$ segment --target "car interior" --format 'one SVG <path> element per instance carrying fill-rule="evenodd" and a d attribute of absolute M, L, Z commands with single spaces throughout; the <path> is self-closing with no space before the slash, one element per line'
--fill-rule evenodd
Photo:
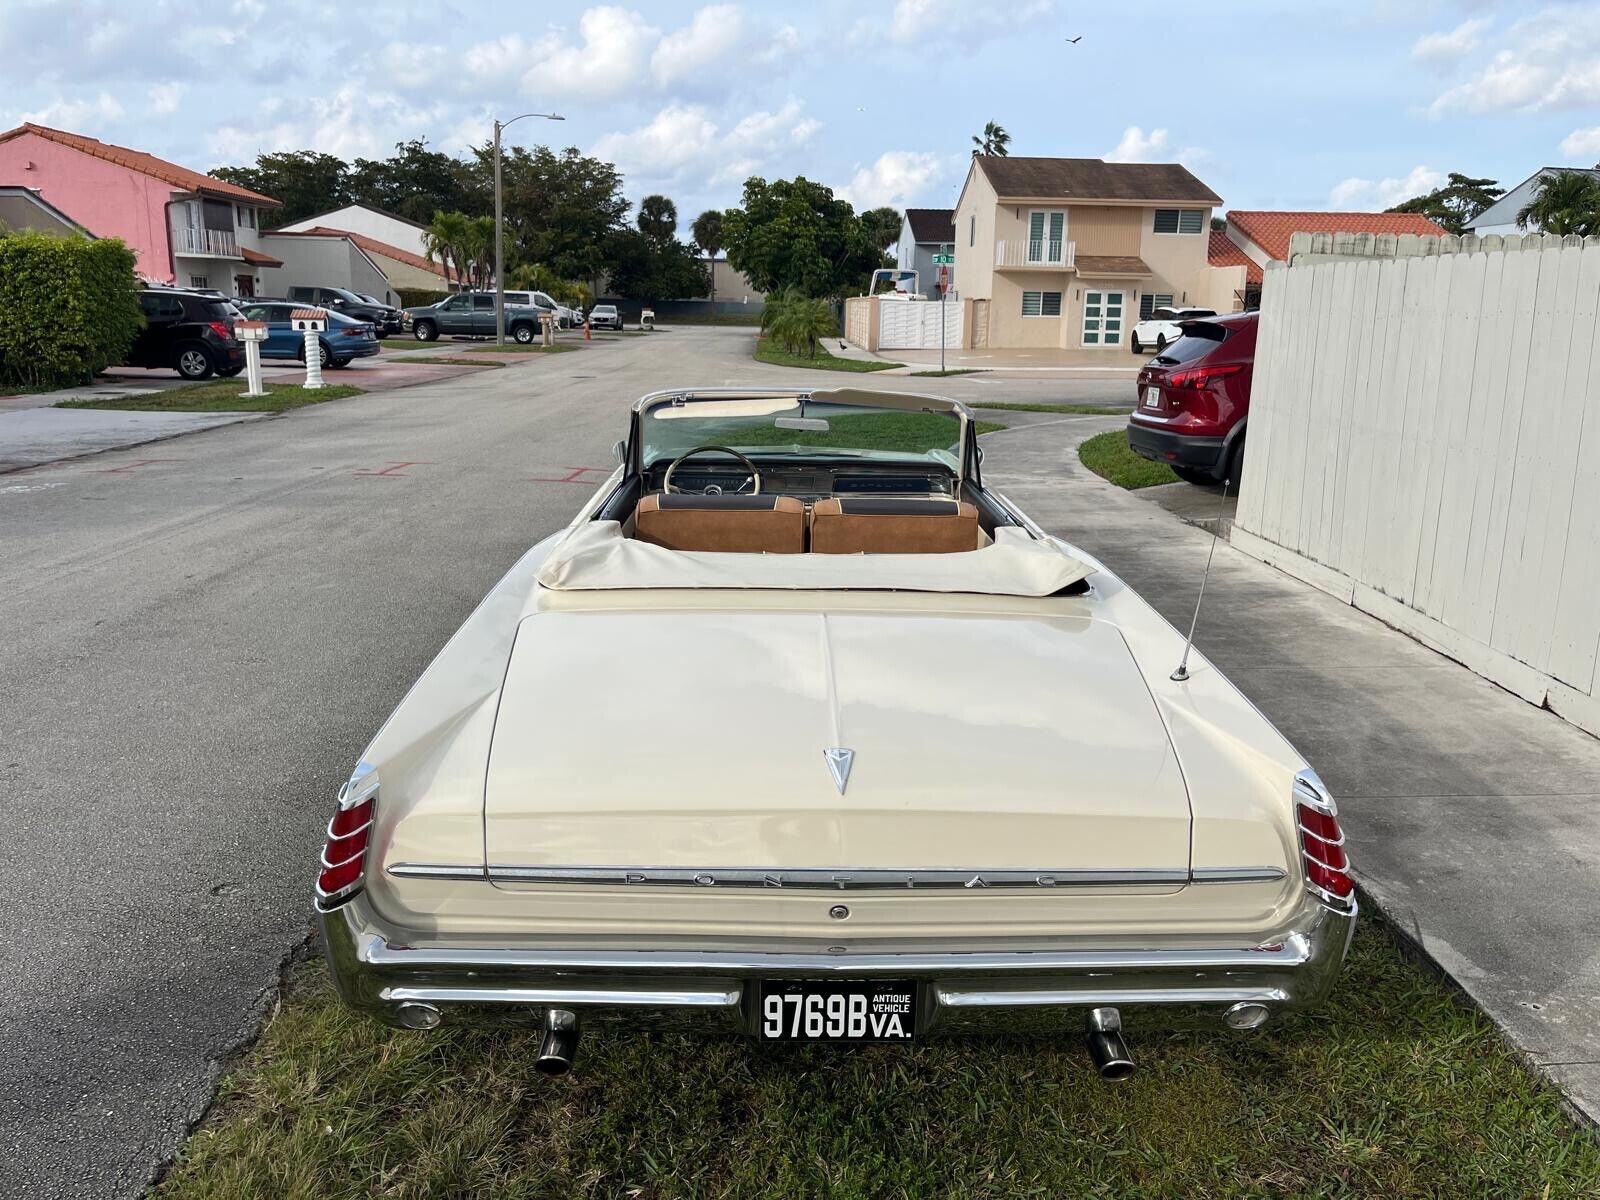
<path fill-rule="evenodd" d="M 907 468 L 904 464 L 844 465 L 828 459 L 767 461 L 721 447 L 701 447 L 622 484 L 596 514 L 597 519 L 619 520 L 627 537 L 678 551 L 784 554 L 938 554 L 977 550 L 991 543 L 995 526 L 1019 524 L 1011 513 L 971 481 L 960 487 L 953 473 L 943 468 Z"/>

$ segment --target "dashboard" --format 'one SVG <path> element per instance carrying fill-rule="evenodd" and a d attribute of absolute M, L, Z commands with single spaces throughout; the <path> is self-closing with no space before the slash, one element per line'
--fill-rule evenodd
<path fill-rule="evenodd" d="M 761 491 L 811 499 L 847 495 L 952 495 L 953 479 L 947 473 L 898 470 L 889 471 L 864 469 L 859 467 L 764 467 L 760 469 Z M 742 467 L 714 465 L 686 465 L 673 475 L 674 490 L 701 493 L 716 489 L 729 494 L 749 489 L 749 474 Z M 648 490 L 660 490 L 665 472 L 664 468 L 649 471 Z"/>

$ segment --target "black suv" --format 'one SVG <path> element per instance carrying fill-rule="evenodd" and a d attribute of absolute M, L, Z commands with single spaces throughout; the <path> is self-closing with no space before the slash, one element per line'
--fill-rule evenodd
<path fill-rule="evenodd" d="M 380 339 L 391 333 L 399 333 L 402 327 L 400 310 L 342 288 L 318 286 L 296 286 L 288 289 L 288 299 L 293 302 L 313 305 L 326 308 L 365 323 L 371 324 Z"/>
<path fill-rule="evenodd" d="M 129 351 L 125 365 L 152 368 L 172 368 L 186 379 L 201 380 L 214 375 L 236 376 L 245 365 L 243 346 L 235 337 L 233 323 L 240 314 L 226 299 L 173 289 L 150 289 L 139 292 L 139 303 L 146 322 Z"/>

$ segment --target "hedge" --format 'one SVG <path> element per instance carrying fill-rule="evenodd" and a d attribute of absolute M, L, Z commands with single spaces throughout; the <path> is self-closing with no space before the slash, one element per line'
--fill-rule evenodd
<path fill-rule="evenodd" d="M 397 288 L 396 291 L 399 296 L 403 308 L 431 305 L 443 300 L 454 293 L 450 291 L 410 288 Z"/>
<path fill-rule="evenodd" d="M 143 324 L 134 272 L 135 254 L 117 239 L 92 240 L 79 236 L 63 238 L 27 232 L 0 236 L 0 384 L 36 388 L 81 384 L 106 367 L 123 362 Z"/>

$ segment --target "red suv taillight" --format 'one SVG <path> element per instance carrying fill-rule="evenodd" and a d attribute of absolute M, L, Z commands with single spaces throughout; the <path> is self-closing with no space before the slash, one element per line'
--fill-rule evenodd
<path fill-rule="evenodd" d="M 363 761 L 340 790 L 337 809 L 329 823 L 316 888 L 316 908 L 325 912 L 344 903 L 360 892 L 364 884 L 367 853 L 375 819 L 378 796 L 378 778 L 375 768 Z"/>
<path fill-rule="evenodd" d="M 1325 903 L 1345 911 L 1353 908 L 1354 883 L 1335 804 L 1331 795 L 1313 771 L 1303 770 L 1297 774 L 1293 785 L 1302 858 L 1308 889 Z"/>
<path fill-rule="evenodd" d="M 232 325 L 226 322 L 220 321 L 212 321 L 208 323 L 211 331 L 218 337 L 224 340 L 228 340 L 234 337 L 234 333 Z"/>
<path fill-rule="evenodd" d="M 1167 383 L 1169 387 L 1193 389 L 1203 389 L 1213 383 L 1240 373 L 1245 369 L 1245 364 L 1237 363 L 1205 367 L 1199 367 L 1173 373 L 1168 376 Z"/>

